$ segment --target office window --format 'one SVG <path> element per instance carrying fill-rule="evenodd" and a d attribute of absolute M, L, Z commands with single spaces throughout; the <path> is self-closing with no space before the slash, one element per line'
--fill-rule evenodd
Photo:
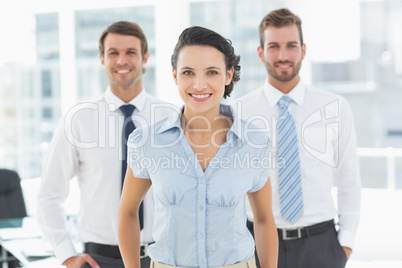
<path fill-rule="evenodd" d="M 402 189 L 402 158 L 399 158 L 395 160 L 396 166 L 396 170 L 395 175 L 396 185 L 395 185 L 397 189 Z"/>
<path fill-rule="evenodd" d="M 402 3 L 397 1 L 371 1 L 369 2 L 361 2 L 359 7 L 360 23 L 360 54 L 356 59 L 338 63 L 328 62 L 312 62 L 312 72 L 313 84 L 328 90 L 341 94 L 347 98 L 352 107 L 354 113 L 357 131 L 359 146 L 364 147 L 379 147 L 400 146 L 402 139 L 402 122 L 393 118 L 402 116 L 400 106 L 402 79 L 401 67 L 402 55 L 401 39 L 395 27 L 402 22 L 400 15 L 402 11 Z M 390 128 L 396 135 L 388 135 Z"/>
<path fill-rule="evenodd" d="M 58 51 L 59 41 L 59 32 L 58 13 L 50 13 L 46 14 L 40 14 L 36 15 L 36 45 L 37 55 L 38 59 L 46 61 L 58 59 L 59 55 L 59 49 Z"/>
<path fill-rule="evenodd" d="M 42 97 L 44 98 L 48 98 L 52 96 L 52 84 L 51 73 L 50 71 L 44 70 L 41 75 L 42 89 Z"/>
<path fill-rule="evenodd" d="M 23 109 L 19 111 L 22 113 L 23 117 L 29 120 L 32 120 L 33 122 L 37 121 L 34 119 L 36 119 L 38 110 L 31 106 L 30 107 L 26 107 Z"/>
<path fill-rule="evenodd" d="M 23 97 L 29 99 L 33 99 L 35 95 L 35 86 L 33 70 L 31 69 L 25 69 L 23 72 L 24 79 L 22 80 L 22 84 L 21 89 Z"/>
<path fill-rule="evenodd" d="M 42 109 L 42 118 L 46 120 L 49 120 L 53 118 L 53 112 L 52 108 L 50 108 L 46 107 Z"/>

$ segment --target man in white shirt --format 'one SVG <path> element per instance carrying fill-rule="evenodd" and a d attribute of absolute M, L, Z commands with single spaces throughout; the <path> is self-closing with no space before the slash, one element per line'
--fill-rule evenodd
<path fill-rule="evenodd" d="M 300 18 L 285 8 L 270 12 L 260 23 L 260 36 L 261 44 L 258 48 L 258 56 L 265 66 L 269 77 L 263 86 L 239 99 L 233 105 L 242 118 L 270 133 L 272 144 L 271 178 L 273 197 L 273 210 L 279 235 L 279 253 L 278 268 L 318 267 L 344 267 L 352 251 L 360 212 L 360 182 L 359 165 L 352 112 L 348 104 L 344 98 L 326 91 L 313 88 L 302 83 L 299 74 L 301 64 L 306 52 L 306 46 L 303 42 Z M 281 133 L 284 127 L 294 134 L 293 142 L 286 142 L 286 135 Z M 294 184 L 287 183 L 285 174 L 295 178 Z M 253 232 L 252 216 L 250 211 L 248 226 Z M 293 147 L 292 156 L 280 157 Z M 333 197 L 332 191 L 333 185 L 337 185 L 337 195 Z M 294 165 L 286 173 L 286 161 Z M 294 190 L 295 194 L 286 194 Z M 337 198 L 337 206 L 333 203 Z M 287 147 L 280 147 L 284 143 Z"/>
<path fill-rule="evenodd" d="M 122 179 L 125 173 L 123 164 L 126 160 L 125 147 L 127 137 L 123 135 L 123 128 L 133 121 L 135 127 L 152 123 L 164 118 L 172 111 L 167 104 L 146 93 L 143 87 L 142 78 L 149 55 L 146 38 L 140 27 L 133 22 L 121 21 L 112 24 L 103 32 L 99 40 L 100 59 L 110 84 L 105 93 L 92 103 L 85 103 L 74 106 L 66 115 L 55 132 L 44 167 L 40 189 L 38 196 L 37 219 L 45 237 L 53 248 L 57 259 L 68 268 L 91 267 L 100 267 L 105 268 L 124 267 L 118 247 L 117 224 L 117 213 L 122 187 Z M 77 178 L 80 191 L 80 211 L 78 223 L 79 238 L 83 243 L 84 253 L 77 252 L 69 231 L 63 204 L 69 194 L 69 184 L 73 177 Z M 150 194 L 143 201 L 144 210 L 142 215 L 143 227 L 141 234 L 141 267 L 149 267 L 149 258 L 146 251 L 148 244 L 153 242 L 151 231 L 152 216 L 151 209 L 152 202 Z M 129 116 L 122 114 L 125 106 L 132 107 Z"/>

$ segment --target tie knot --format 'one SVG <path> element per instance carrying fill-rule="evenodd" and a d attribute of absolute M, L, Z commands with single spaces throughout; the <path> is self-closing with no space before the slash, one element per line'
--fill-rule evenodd
<path fill-rule="evenodd" d="M 131 117 L 132 114 L 135 108 L 135 106 L 130 104 L 126 104 L 128 105 L 122 105 L 120 108 L 120 109 L 123 113 L 125 117 L 125 118 L 130 117 Z"/>
<path fill-rule="evenodd" d="M 292 99 L 287 96 L 284 95 L 279 101 L 279 106 L 281 109 L 282 110 L 286 110 L 291 102 L 292 102 Z"/>

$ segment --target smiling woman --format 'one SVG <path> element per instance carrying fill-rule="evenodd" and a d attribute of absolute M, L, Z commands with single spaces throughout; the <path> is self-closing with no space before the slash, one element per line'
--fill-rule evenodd
<path fill-rule="evenodd" d="M 230 84 L 232 80 L 234 69 L 226 70 L 223 54 L 215 48 L 207 46 L 187 46 L 181 49 L 178 58 L 178 65 L 176 69 L 173 69 L 173 76 L 181 97 L 186 105 L 184 113 L 184 118 L 189 118 L 193 114 L 202 114 L 206 117 L 209 112 L 214 115 L 219 114 L 219 105 L 220 101 L 224 95 L 225 86 Z"/>
<path fill-rule="evenodd" d="M 235 159 L 248 154 L 250 161 L 268 156 L 270 141 L 265 133 L 252 133 L 248 138 L 243 138 L 246 123 L 239 119 L 231 107 L 220 103 L 223 98 L 229 96 L 233 89 L 233 85 L 239 78 L 239 57 L 235 55 L 231 42 L 211 30 L 200 27 L 190 27 L 182 32 L 171 59 L 174 79 L 184 103 L 182 111 L 149 127 L 138 129 L 130 135 L 129 144 L 128 163 L 130 167 L 127 172 L 119 210 L 119 244 L 126 267 L 139 267 L 139 257 L 132 254 L 139 248 L 139 238 L 138 209 L 142 198 L 152 184 L 153 188 L 154 233 L 155 243 L 149 247 L 149 255 L 152 260 L 151 267 L 219 267 L 229 265 L 236 268 L 247 267 L 256 267 L 254 256 L 254 240 L 246 228 L 245 195 L 249 198 L 258 227 L 256 229 L 258 234 L 257 247 L 261 254 L 260 261 L 264 267 L 276 267 L 277 253 L 277 234 L 271 208 L 271 189 L 269 177 L 269 171 L 263 163 L 252 165 L 247 164 L 239 166 Z M 187 159 L 194 165 L 180 166 L 165 166 L 154 164 L 170 157 L 172 159 Z M 258 141 L 261 146 L 250 144 L 249 140 Z M 153 135 L 150 140 L 148 134 Z"/>

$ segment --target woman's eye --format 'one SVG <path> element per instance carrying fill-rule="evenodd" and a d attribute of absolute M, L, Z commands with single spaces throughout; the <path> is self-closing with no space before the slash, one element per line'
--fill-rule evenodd
<path fill-rule="evenodd" d="M 191 71 L 184 71 L 183 74 L 186 75 L 191 75 L 194 73 Z"/>
<path fill-rule="evenodd" d="M 215 75 L 219 73 L 216 71 L 209 71 L 208 74 L 211 75 Z"/>

